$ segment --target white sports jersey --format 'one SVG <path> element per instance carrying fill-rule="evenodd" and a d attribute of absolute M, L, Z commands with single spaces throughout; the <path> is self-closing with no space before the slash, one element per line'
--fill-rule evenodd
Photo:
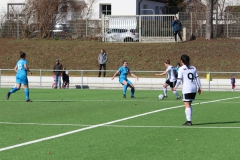
<path fill-rule="evenodd" d="M 168 73 L 168 78 L 170 82 L 175 82 L 177 80 L 175 76 L 175 68 L 173 66 L 169 65 L 166 70 L 168 72 L 167 75 Z"/>
<path fill-rule="evenodd" d="M 197 91 L 197 85 L 201 88 L 200 79 L 199 81 L 198 76 L 196 68 L 193 66 L 189 66 L 189 68 L 185 65 L 184 65 L 180 67 L 178 71 L 178 81 L 180 80 L 181 82 L 181 79 L 183 84 L 182 91 L 183 94 L 188 93 L 196 93 Z M 197 84 L 198 82 L 200 84 Z M 177 85 L 179 85 L 178 83 Z"/>

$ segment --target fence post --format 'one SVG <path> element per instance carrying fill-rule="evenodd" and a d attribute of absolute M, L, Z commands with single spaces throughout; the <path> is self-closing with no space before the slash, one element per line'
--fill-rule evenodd
<path fill-rule="evenodd" d="M 42 88 L 42 72 L 40 68 L 40 88 Z"/>
<path fill-rule="evenodd" d="M 186 33 L 186 27 L 183 27 L 183 41 L 186 41 L 186 35 L 187 31 Z"/>
<path fill-rule="evenodd" d="M 193 21 L 192 23 L 193 19 L 192 16 L 193 18 L 192 13 L 191 11 L 190 16 L 191 14 L 191 39 L 193 35 Z"/>
<path fill-rule="evenodd" d="M 83 89 L 83 70 L 81 70 L 81 89 Z"/>
<path fill-rule="evenodd" d="M 142 42 L 142 37 L 141 39 L 142 34 L 142 30 L 141 21 L 141 15 L 139 15 L 139 42 Z"/>
<path fill-rule="evenodd" d="M 102 16 L 102 42 L 105 42 L 105 17 L 103 13 Z"/>
<path fill-rule="evenodd" d="M 1 68 L 0 71 L 0 89 L 1 87 L 1 79 L 2 75 L 1 72 Z"/>
<path fill-rule="evenodd" d="M 210 85 L 211 77 L 211 73 L 209 71 L 209 81 L 208 79 L 209 83 L 209 86 L 208 91 L 210 91 Z"/>
<path fill-rule="evenodd" d="M 227 39 L 229 36 L 228 23 L 228 17 L 229 15 L 227 11 Z"/>
<path fill-rule="evenodd" d="M 87 23 L 88 21 L 86 17 L 86 19 L 86 39 L 87 37 L 88 32 L 87 34 L 88 31 Z"/>
<path fill-rule="evenodd" d="M 17 38 L 19 38 L 19 12 L 17 15 Z"/>

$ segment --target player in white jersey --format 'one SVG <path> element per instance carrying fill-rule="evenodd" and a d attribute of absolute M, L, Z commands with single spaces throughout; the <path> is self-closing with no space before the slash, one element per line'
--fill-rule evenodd
<path fill-rule="evenodd" d="M 170 64 L 170 59 L 167 59 L 164 63 L 165 67 L 167 68 L 163 73 L 159 74 L 154 74 L 157 76 L 168 75 L 168 77 L 166 81 L 163 85 L 164 96 L 165 98 L 169 97 L 167 95 L 167 87 L 168 85 L 173 89 L 176 83 L 176 79 L 177 80 L 175 76 L 176 75 L 175 68 L 171 65 Z M 176 95 L 177 99 L 177 100 L 181 99 L 181 97 L 176 90 L 172 92 Z"/>
<path fill-rule="evenodd" d="M 173 90 L 176 90 L 178 86 L 182 83 L 183 83 L 182 92 L 183 96 L 183 100 L 185 107 L 185 113 L 187 121 L 182 125 L 188 125 L 188 126 L 192 125 L 192 119 L 191 121 L 192 113 L 192 108 L 191 104 L 192 102 L 195 98 L 197 91 L 200 95 L 202 91 L 200 80 L 198 77 L 197 71 L 195 67 L 190 65 L 190 60 L 189 56 L 185 55 L 182 55 L 181 58 L 181 62 L 182 66 L 180 67 L 178 71 L 178 75 L 177 82 Z"/>

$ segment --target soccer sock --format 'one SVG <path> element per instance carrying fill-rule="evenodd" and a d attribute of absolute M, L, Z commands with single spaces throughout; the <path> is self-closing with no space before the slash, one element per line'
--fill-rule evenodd
<path fill-rule="evenodd" d="M 135 89 L 133 88 L 131 88 L 131 96 L 134 96 Z"/>
<path fill-rule="evenodd" d="M 185 113 L 187 121 L 191 121 L 191 108 L 185 108 Z"/>
<path fill-rule="evenodd" d="M 123 94 L 126 95 L 127 87 L 129 86 L 125 85 L 123 87 Z"/>
<path fill-rule="evenodd" d="M 19 90 L 17 89 L 19 88 L 15 87 L 11 89 L 13 90 L 10 91 L 11 94 Z"/>
<path fill-rule="evenodd" d="M 163 88 L 164 94 L 166 97 L 167 95 L 167 88 Z"/>
<path fill-rule="evenodd" d="M 26 98 L 26 100 L 29 100 L 29 90 L 30 89 L 26 88 L 24 90 Z"/>
<path fill-rule="evenodd" d="M 174 95 L 177 95 L 175 96 L 180 97 L 177 91 L 173 91 Z"/>

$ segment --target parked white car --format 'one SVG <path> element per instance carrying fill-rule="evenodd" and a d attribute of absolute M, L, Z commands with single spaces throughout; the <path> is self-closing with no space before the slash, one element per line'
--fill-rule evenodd
<path fill-rule="evenodd" d="M 105 34 L 105 40 L 108 42 L 138 42 L 139 40 L 139 33 L 136 33 L 136 29 L 119 29 L 116 28 L 112 29 L 108 29 L 106 33 Z"/>

